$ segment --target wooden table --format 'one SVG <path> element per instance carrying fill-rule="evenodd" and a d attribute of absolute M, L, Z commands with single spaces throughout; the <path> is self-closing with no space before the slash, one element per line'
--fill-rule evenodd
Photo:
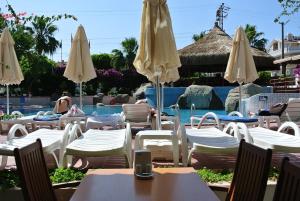
<path fill-rule="evenodd" d="M 133 173 L 133 169 L 107 169 L 91 170 L 83 180 L 74 194 L 71 199 L 71 201 L 135 201 L 196 201 L 217 201 L 219 200 L 212 190 L 202 181 L 193 168 L 156 168 L 153 170 L 154 176 L 152 180 L 140 180 L 135 177 Z"/>

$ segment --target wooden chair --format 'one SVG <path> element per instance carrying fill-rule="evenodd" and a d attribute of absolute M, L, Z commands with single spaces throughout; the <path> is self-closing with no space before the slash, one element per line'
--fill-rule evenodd
<path fill-rule="evenodd" d="M 227 193 L 226 201 L 263 201 L 267 183 L 269 169 L 271 164 L 272 152 L 269 148 L 266 150 L 247 143 L 243 140 L 241 140 L 237 158 L 236 167 L 235 167 L 233 179 L 229 188 L 228 189 L 221 187 L 212 186 L 212 189 L 218 191 L 223 191 L 227 190 L 228 194 Z"/>
<path fill-rule="evenodd" d="M 296 201 L 300 200 L 300 166 L 291 163 L 287 157 L 285 157 L 282 162 L 281 168 L 279 176 L 273 199 L 273 201 Z"/>
<path fill-rule="evenodd" d="M 15 148 L 14 151 L 15 159 L 21 182 L 22 189 L 24 198 L 25 201 L 56 201 L 57 199 L 54 192 L 54 188 L 58 188 L 76 186 L 78 185 L 78 182 L 69 183 L 60 185 L 57 185 L 53 188 L 49 177 L 45 159 L 42 148 L 41 140 L 37 138 L 37 141 L 29 145 L 22 148 Z"/>

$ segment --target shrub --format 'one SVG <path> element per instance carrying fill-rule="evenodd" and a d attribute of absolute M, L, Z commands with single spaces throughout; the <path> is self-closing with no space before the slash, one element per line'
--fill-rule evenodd
<path fill-rule="evenodd" d="M 232 180 L 233 174 L 233 173 L 228 170 L 216 171 L 205 168 L 204 168 L 197 171 L 198 175 L 200 176 L 203 181 L 211 183 L 215 183 L 219 182 L 224 181 L 230 182 Z"/>
<path fill-rule="evenodd" d="M 52 182 L 53 183 L 61 183 L 66 182 L 77 181 L 82 180 L 85 175 L 85 173 L 79 170 L 67 168 L 56 168 L 58 169 L 51 170 L 49 171 L 49 175 Z M 0 190 L 4 191 L 4 190 L 15 187 L 20 187 L 20 180 L 18 174 L 16 170 L 2 170 L 4 171 L 0 171 Z"/>
<path fill-rule="evenodd" d="M 60 183 L 74 181 L 78 180 L 82 180 L 85 175 L 84 173 L 80 171 L 75 169 L 65 168 L 58 168 L 56 169 L 55 169 L 49 173 L 52 183 Z"/>

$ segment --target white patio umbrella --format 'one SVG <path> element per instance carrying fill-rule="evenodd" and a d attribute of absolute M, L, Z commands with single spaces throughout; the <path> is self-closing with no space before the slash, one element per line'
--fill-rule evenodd
<path fill-rule="evenodd" d="M 143 10 L 141 22 L 139 48 L 133 64 L 139 73 L 144 75 L 152 82 L 156 84 L 157 106 L 157 129 L 161 129 L 161 100 L 160 83 L 172 82 L 179 79 L 178 69 L 181 65 L 178 53 L 177 52 L 176 45 L 172 28 L 172 24 L 166 0 L 143 0 Z"/>
<path fill-rule="evenodd" d="M 82 82 L 86 82 L 96 77 L 96 73 L 93 65 L 90 53 L 90 50 L 87 38 L 84 29 L 82 25 L 81 24 L 78 28 L 73 40 L 68 61 L 67 66 L 64 73 L 64 76 L 76 83 L 80 83 L 80 107 L 82 110 Z"/>
<path fill-rule="evenodd" d="M 0 42 L 0 61 L 1 65 L 0 76 L 0 84 L 2 85 L 6 85 L 7 99 L 7 114 L 9 114 L 9 85 L 18 84 L 20 84 L 23 79 L 24 81 L 24 79 L 18 60 L 14 49 L 14 45 L 15 43 L 8 29 L 9 28 L 5 28 L 2 33 L 1 35 Z"/>
<path fill-rule="evenodd" d="M 242 97 L 241 90 L 241 85 L 244 83 L 249 83 L 255 81 L 258 77 L 257 71 L 256 68 L 250 48 L 249 42 L 247 37 L 242 27 L 239 27 L 236 31 L 235 35 L 233 39 L 233 43 L 228 62 L 224 78 L 230 82 L 232 83 L 237 82 L 239 83 L 239 111 L 242 112 L 241 109 L 241 101 Z"/>

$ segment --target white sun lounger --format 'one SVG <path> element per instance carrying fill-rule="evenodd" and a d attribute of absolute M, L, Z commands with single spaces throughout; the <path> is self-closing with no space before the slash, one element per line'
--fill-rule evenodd
<path fill-rule="evenodd" d="M 131 145 L 131 131 L 130 124 L 127 122 L 126 129 L 112 130 L 104 130 L 90 129 L 84 133 L 82 133 L 80 128 L 78 125 L 74 125 L 71 132 L 70 142 L 71 143 L 67 145 L 64 156 L 64 160 L 60 162 L 65 166 L 70 166 L 72 162 L 72 156 L 93 157 L 114 156 L 118 155 L 121 156 L 125 156 L 127 162 L 129 167 L 132 167 L 132 159 L 131 155 L 132 150 Z"/>
<path fill-rule="evenodd" d="M 294 153 L 299 153 L 300 151 L 300 132 L 299 128 L 295 123 L 291 122 L 284 122 L 286 123 L 282 124 L 278 131 L 275 131 L 260 127 L 252 128 L 248 128 L 244 127 L 244 129 L 240 130 L 245 139 L 248 143 L 251 143 L 263 148 L 267 149 L 268 148 L 274 150 L 275 152 Z M 294 135 L 293 135 L 288 134 L 281 132 L 287 128 L 292 128 L 294 131 Z M 239 126 L 242 124 L 238 124 Z"/>
<path fill-rule="evenodd" d="M 194 152 L 203 153 L 215 154 L 216 153 L 233 153 L 238 151 L 238 149 L 241 137 L 237 126 L 235 123 L 229 123 L 224 129 L 223 131 L 218 129 L 214 127 L 197 129 L 189 128 L 186 129 L 185 126 L 181 125 L 179 130 L 182 141 L 182 156 L 184 165 L 191 164 L 191 157 Z"/>
<path fill-rule="evenodd" d="M 56 150 L 60 149 L 59 157 L 62 157 L 64 152 L 63 150 L 65 147 L 69 137 L 70 127 L 71 129 L 71 124 L 68 124 L 64 130 L 41 129 L 31 132 L 33 133 L 28 133 L 25 127 L 19 124 L 15 124 L 10 130 L 8 134 L 6 142 L 0 144 L 0 155 L 3 155 L 2 158 L 0 169 L 5 167 L 7 163 L 8 156 L 13 156 L 15 152 L 13 152 L 15 148 L 20 148 L 28 145 L 36 141 L 37 138 L 41 139 L 43 149 L 45 153 L 52 154 L 58 166 L 59 165 L 58 160 L 54 152 Z M 17 137 L 15 133 L 19 130 L 22 135 L 21 137 Z"/>

